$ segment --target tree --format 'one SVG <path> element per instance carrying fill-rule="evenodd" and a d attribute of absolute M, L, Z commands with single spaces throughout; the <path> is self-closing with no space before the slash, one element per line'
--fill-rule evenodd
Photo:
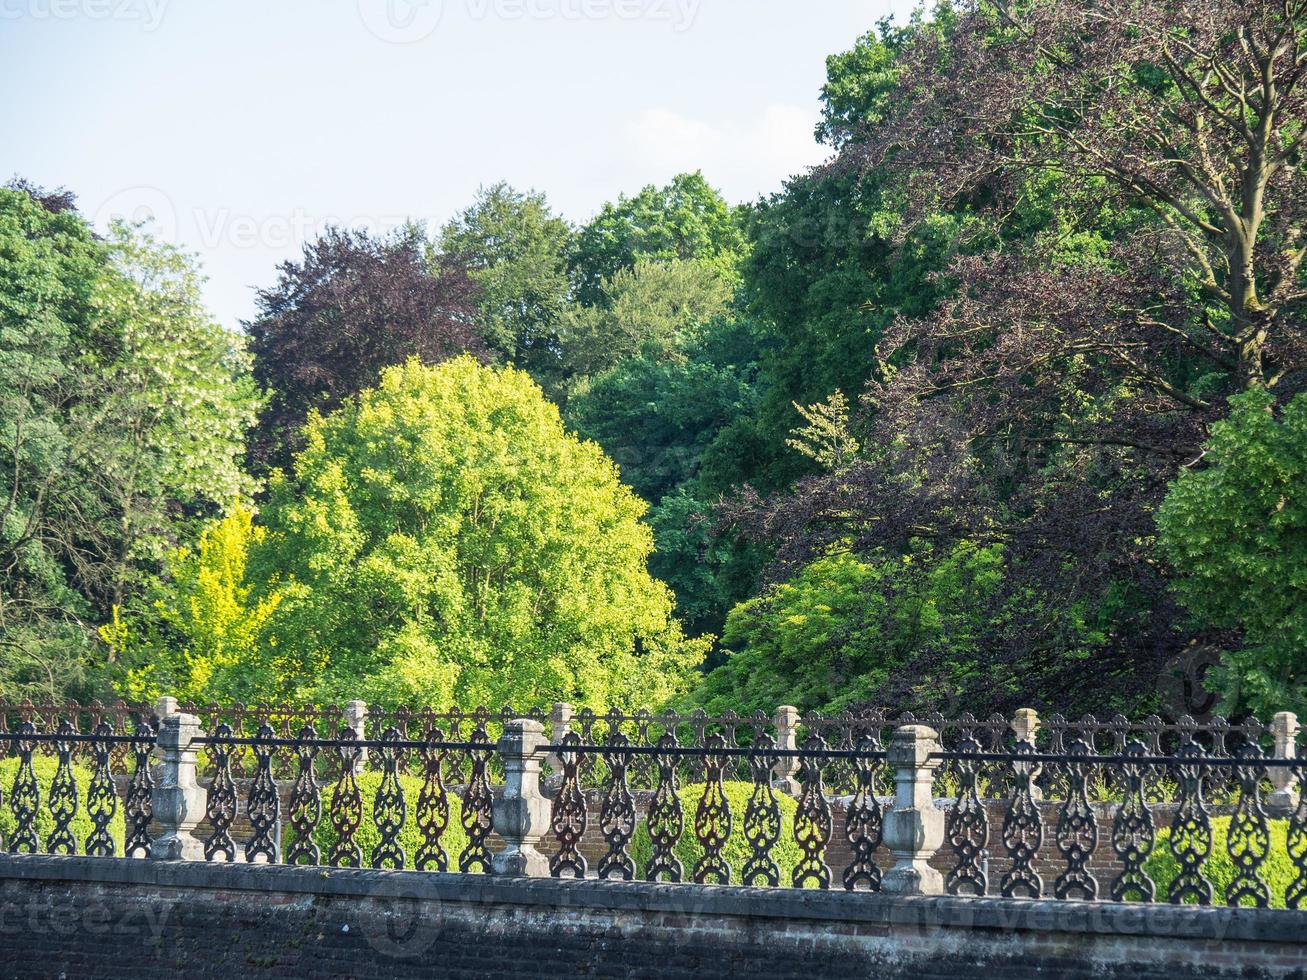
<path fill-rule="evenodd" d="M 287 465 L 302 442 L 301 430 L 311 409 L 330 411 L 374 381 L 380 369 L 413 356 L 432 364 L 464 351 L 480 352 L 483 346 L 476 322 L 478 290 L 463 268 L 446 256 L 428 265 L 425 241 L 418 229 L 410 225 L 387 237 L 333 227 L 305 247 L 302 261 L 282 263 L 277 284 L 257 294 L 258 317 L 247 325 L 258 382 L 269 390 L 270 400 L 250 441 L 252 461 L 260 471 Z"/>
<path fill-rule="evenodd" d="M 121 697 L 144 701 L 166 693 L 183 700 L 229 702 L 242 699 L 264 700 L 277 683 L 276 677 L 264 672 L 274 662 L 275 644 L 272 621 L 284 593 L 276 584 L 257 593 L 247 569 L 251 551 L 266 541 L 266 529 L 256 524 L 250 507 L 236 503 L 229 513 L 205 526 L 194 546 L 179 546 L 165 557 L 165 574 L 149 593 L 125 610 L 116 607 L 111 621 L 100 629 L 100 636 L 116 654 L 115 684 Z"/>
<path fill-rule="evenodd" d="M 674 358 L 694 339 L 695 332 L 723 313 L 732 296 L 732 285 L 714 265 L 675 260 L 665 262 L 639 260 L 632 268 L 621 270 L 602 284 L 603 303 L 595 307 L 574 306 L 565 318 L 562 335 L 562 364 L 571 386 L 638 356 L 656 362 Z"/>
<path fill-rule="evenodd" d="M 1116 703 L 1137 711 L 1158 708 L 1156 678 L 1195 635 L 1178 610 L 1156 549 L 1154 511 L 1182 466 L 1195 460 L 1229 393 L 1264 387 L 1286 400 L 1303 385 L 1303 170 L 1300 160 L 1305 18 L 1299 4 L 1213 2 L 1191 5 L 982 1 L 948 6 L 933 24 L 919 24 L 899 43 L 892 94 L 869 112 L 837 112 L 831 132 L 842 151 L 829 174 L 854 174 L 900 201 L 903 220 L 888 227 L 891 245 L 952 220 L 958 232 L 947 262 L 926 268 L 935 307 L 890 317 L 867 362 L 868 383 L 852 425 L 862 450 L 847 466 L 802 478 L 791 493 L 733 511 L 743 528 L 777 546 L 773 579 L 783 580 L 832 549 L 900 553 L 914 537 L 943 547 L 967 538 L 1005 547 L 1005 592 L 1030 598 L 1040 613 L 1024 632 L 1003 628 L 990 637 L 991 669 L 1023 674 L 1031 698 L 1082 711 Z M 1084 621 L 1103 641 L 1089 658 L 1056 624 Z M 977 687 L 975 710 L 988 710 Z"/>
<path fill-rule="evenodd" d="M 1223 710 L 1231 713 L 1248 710 L 1267 721 L 1278 710 L 1307 714 L 1307 489 L 1307 395 L 1298 395 L 1277 415 L 1272 412 L 1272 397 L 1262 390 L 1235 396 L 1229 418 L 1215 425 L 1200 468 L 1185 469 L 1171 487 L 1157 516 L 1163 548 L 1180 573 L 1173 583 L 1185 605 L 1202 626 L 1239 630 L 1246 646 L 1221 654 L 1221 666 L 1210 673 L 1215 689 L 1224 695 Z"/>
<path fill-rule="evenodd" d="M 678 175 L 663 189 L 649 184 L 631 199 L 621 195 L 617 201 L 606 203 L 598 215 L 579 231 L 570 263 L 577 297 L 583 305 L 592 306 L 604 303 L 604 283 L 643 258 L 657 261 L 680 260 L 708 260 L 717 263 L 723 272 L 730 273 L 746 251 L 746 242 L 737 215 L 700 173 Z"/>
<path fill-rule="evenodd" d="M 645 570 L 653 536 L 640 519 L 645 506 L 619 482 L 615 468 L 597 447 L 565 433 L 557 410 L 524 374 L 512 368 L 487 368 L 465 355 L 432 367 L 414 360 L 383 371 L 379 383 L 326 416 L 313 416 L 293 474 L 275 474 L 260 521 L 267 538 L 251 542 L 244 579 L 219 589 L 248 611 L 277 606 L 257 630 L 258 643 L 231 662 L 213 655 L 204 689 L 232 696 L 337 702 L 357 697 L 388 703 L 532 706 L 562 699 L 593 707 L 659 705 L 685 689 L 707 643 L 685 640 L 673 618 L 670 593 Z M 212 621 L 187 627 L 191 637 L 215 633 Z"/>
<path fill-rule="evenodd" d="M 567 257 L 572 247 L 573 231 L 567 221 L 553 212 L 543 193 L 517 191 L 502 181 L 479 191 L 476 201 L 443 227 L 439 242 L 439 255 L 463 264 L 481 289 L 478 311 L 487 346 L 507 362 L 528 371 L 543 386 L 558 374 L 558 325 L 570 299 Z"/>
<path fill-rule="evenodd" d="M 962 9 L 949 31 L 920 31 L 906 52 L 896 95 L 899 111 L 848 151 L 851 158 L 903 172 L 919 203 L 985 194 L 1002 206 L 1014 204 L 1033 183 L 1056 178 L 1064 201 L 1078 195 L 1090 218 L 1117 210 L 1112 236 L 1081 260 L 1069 254 L 1067 224 L 1024 249 L 958 264 L 959 296 L 928 329 L 910 331 L 914 343 L 953 348 L 964 373 L 926 382 L 932 387 L 989 376 L 1016 407 L 1047 398 L 1047 378 L 1075 359 L 1090 385 L 1101 375 L 1139 389 L 1138 411 L 1066 438 L 1135 443 L 1184 456 L 1191 454 L 1217 410 L 1211 394 L 1276 386 L 1299 371 L 1306 338 L 1301 314 L 1307 290 L 1302 274 L 1307 173 L 1301 163 L 1302 118 L 1307 111 L 1307 7 L 1299 0 L 1220 1 L 1186 5 L 1068 0 L 1032 5 L 986 0 Z M 1124 431 L 1166 412 L 1198 417 L 1159 443 Z"/>
<path fill-rule="evenodd" d="M 99 240 L 66 196 L 0 188 L 0 454 L 0 632 L 0 689 L 5 695 L 53 698 L 88 688 L 95 626 L 148 585 L 169 545 L 190 535 L 193 524 L 230 497 L 252 489 L 240 466 L 243 441 L 258 404 L 241 338 L 219 327 L 199 304 L 199 277 L 188 257 L 136 229 L 118 224 Z"/>
<path fill-rule="evenodd" d="M 1003 603 L 1004 555 L 1001 547 L 962 542 L 939 561 L 923 563 L 924 553 L 909 557 L 831 555 L 811 563 L 794 577 L 735 607 L 728 616 L 722 642 L 729 652 L 724 663 L 706 677 L 692 698 L 712 712 L 770 710 L 778 703 L 793 703 L 803 711 L 837 712 L 856 705 L 942 707 L 955 695 L 958 678 L 983 666 L 983 640 L 988 618 L 1008 619 Z M 947 675 L 915 674 L 915 690 L 893 690 L 893 682 L 907 664 L 921 666 L 927 651 L 951 667 Z"/>

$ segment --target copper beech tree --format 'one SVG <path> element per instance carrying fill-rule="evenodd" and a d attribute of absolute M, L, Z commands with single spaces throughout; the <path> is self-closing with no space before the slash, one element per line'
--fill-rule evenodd
<path fill-rule="evenodd" d="M 780 575 L 831 549 L 901 551 L 964 538 L 1002 544 L 1008 557 L 1009 615 L 972 687 L 1000 700 L 1004 678 L 1019 670 L 1029 694 L 1052 701 L 1147 683 L 1188 644 L 1210 638 L 1184 627 L 1153 544 L 1155 507 L 1181 467 L 1199 464 L 1211 425 L 1227 413 L 1229 395 L 1264 388 L 1282 402 L 1304 387 L 1307 183 L 1302 156 L 1307 62 L 1307 1 L 970 0 L 938 8 L 933 23 L 916 25 L 898 52 L 892 110 L 837 133 L 842 150 L 831 169 L 893 182 L 904 205 L 905 230 L 942 212 L 966 213 L 975 229 L 938 280 L 949 296 L 927 317 L 899 318 L 878 341 L 875 372 L 852 424 L 864 449 L 848 464 L 803 480 L 791 495 L 768 501 L 747 493 L 727 510 L 737 525 L 778 546 Z M 1114 609 L 1112 624 L 1093 627 L 1096 642 L 1069 662 L 1050 655 L 1065 647 L 1053 606 L 1083 627 L 1089 610 Z M 958 664 L 933 663 L 928 649 L 903 673 L 905 697 L 934 671 L 959 677 Z"/>

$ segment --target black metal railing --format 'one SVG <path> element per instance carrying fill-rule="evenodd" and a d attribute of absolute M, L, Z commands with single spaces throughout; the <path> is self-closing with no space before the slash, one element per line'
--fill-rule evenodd
<path fill-rule="evenodd" d="M 1048 719 L 1031 740 L 1013 741 L 1008 720 L 962 718 L 933 720 L 942 736 L 925 765 L 943 813 L 945 838 L 930 859 L 950 894 L 1307 909 L 1307 763 L 1268 754 L 1265 725 L 1244 725 Z M 879 715 L 804 719 L 791 744 L 782 745 L 772 719 L 581 712 L 556 728 L 565 732 L 540 744 L 534 758 L 543 767 L 551 826 L 538 845 L 554 876 L 878 891 L 895 860 L 884 837 L 897 771 L 887 750 L 903 717 Z M 488 873 L 497 847 L 492 801 L 503 792 L 504 759 L 496 740 L 513 718 L 504 712 L 369 712 L 363 738 L 338 709 L 264 710 L 236 706 L 212 711 L 202 734 L 190 744 L 205 797 L 204 821 L 195 830 L 207 860 Z M 146 857 L 155 832 L 153 793 L 159 758 L 157 719 L 140 705 L 114 712 L 0 710 L 0 849 L 10 852 Z M 796 793 L 784 792 L 781 776 L 791 777 Z"/>

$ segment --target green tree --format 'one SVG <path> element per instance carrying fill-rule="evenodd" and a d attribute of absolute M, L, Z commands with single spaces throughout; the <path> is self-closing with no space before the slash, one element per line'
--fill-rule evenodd
<path fill-rule="evenodd" d="M 666 187 L 647 186 L 633 197 L 620 196 L 616 202 L 606 203 L 598 215 L 579 231 L 570 263 L 578 301 L 586 306 L 604 303 L 604 283 L 643 258 L 660 261 L 697 259 L 716 262 L 724 272 L 732 271 L 746 250 L 746 240 L 737 214 L 699 173 L 677 175 Z"/>
<path fill-rule="evenodd" d="M 274 581 L 259 590 L 247 572 L 251 548 L 265 542 L 267 530 L 255 523 L 253 510 L 237 503 L 228 514 L 206 526 L 193 547 L 181 546 L 167 555 L 163 580 L 128 612 L 115 609 L 113 619 L 99 630 L 102 637 L 117 656 L 116 685 L 121 696 L 134 700 L 147 700 L 166 693 L 184 700 L 229 702 L 246 698 L 265 699 L 258 691 L 275 687 L 279 679 L 266 671 L 275 661 L 276 638 L 271 622 L 284 593 Z"/>
<path fill-rule="evenodd" d="M 482 290 L 478 305 L 486 343 L 506 361 L 525 370 L 548 389 L 558 373 L 558 327 L 571 295 L 567 263 L 574 232 L 567 221 L 552 211 L 543 193 L 518 191 L 502 182 L 480 190 L 474 203 L 460 213 L 443 228 L 439 240 L 439 252 L 462 263 Z"/>
<path fill-rule="evenodd" d="M 244 576 L 215 577 L 216 602 L 201 603 L 184 623 L 189 637 L 211 637 L 228 621 L 256 637 L 252 646 L 208 646 L 214 665 L 204 691 L 249 699 L 279 697 L 331 702 L 357 697 L 389 703 L 531 705 L 566 699 L 590 707 L 658 705 L 686 689 L 707 642 L 685 640 L 672 616 L 671 594 L 646 571 L 653 535 L 640 520 L 645 506 L 619 482 L 616 470 L 597 447 L 565 433 L 558 411 L 522 371 L 484 367 L 468 356 L 431 367 L 414 361 L 383 371 L 378 388 L 365 391 L 328 416 L 312 418 L 293 474 L 276 475 L 261 514 L 267 537 L 251 541 Z M 184 583 L 164 608 L 182 608 L 189 600 Z"/>
<path fill-rule="evenodd" d="M 602 284 L 603 303 L 597 306 L 573 306 L 564 320 L 562 339 L 562 364 L 572 386 L 637 356 L 656 362 L 678 357 L 700 329 L 725 311 L 733 293 L 732 284 L 719 267 L 704 262 L 672 260 L 663 262 L 641 259 L 632 268 L 620 270 Z"/>
<path fill-rule="evenodd" d="M 1225 711 L 1250 710 L 1267 720 L 1278 710 L 1307 714 L 1307 538 L 1307 395 L 1299 394 L 1276 415 L 1271 394 L 1255 390 L 1231 398 L 1231 416 L 1213 426 L 1201 468 L 1184 469 L 1171 486 L 1157 516 L 1162 545 L 1179 573 L 1173 585 L 1199 624 L 1241 631 L 1245 647 L 1221 654 L 1221 666 L 1210 673 L 1215 689 L 1223 693 Z"/>
<path fill-rule="evenodd" d="M 251 488 L 240 466 L 244 434 L 259 405 L 242 339 L 215 324 L 198 300 L 200 279 L 190 258 L 135 228 L 117 225 L 101 240 L 72 208 L 67 195 L 44 196 L 21 188 L 0 190 L 0 456 L 0 695 L 56 698 L 86 685 L 96 626 L 148 585 L 170 543 L 191 535 L 198 519 L 224 501 Z"/>

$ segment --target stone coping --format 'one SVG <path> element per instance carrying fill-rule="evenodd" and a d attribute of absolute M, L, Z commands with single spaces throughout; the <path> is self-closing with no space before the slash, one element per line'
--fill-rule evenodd
<path fill-rule="evenodd" d="M 608 912 L 648 912 L 745 919 L 778 919 L 868 927 L 950 929 L 1281 943 L 1307 947 L 1307 911 L 1128 903 L 933 896 L 890 896 L 858 892 L 612 881 L 592 879 L 512 878 L 470 874 L 231 863 L 153 861 L 140 859 L 0 854 L 0 880 L 68 882 L 161 889 L 252 892 L 310 898 L 318 896 L 373 898 L 464 905 L 514 906 L 544 910 L 562 908 Z"/>

